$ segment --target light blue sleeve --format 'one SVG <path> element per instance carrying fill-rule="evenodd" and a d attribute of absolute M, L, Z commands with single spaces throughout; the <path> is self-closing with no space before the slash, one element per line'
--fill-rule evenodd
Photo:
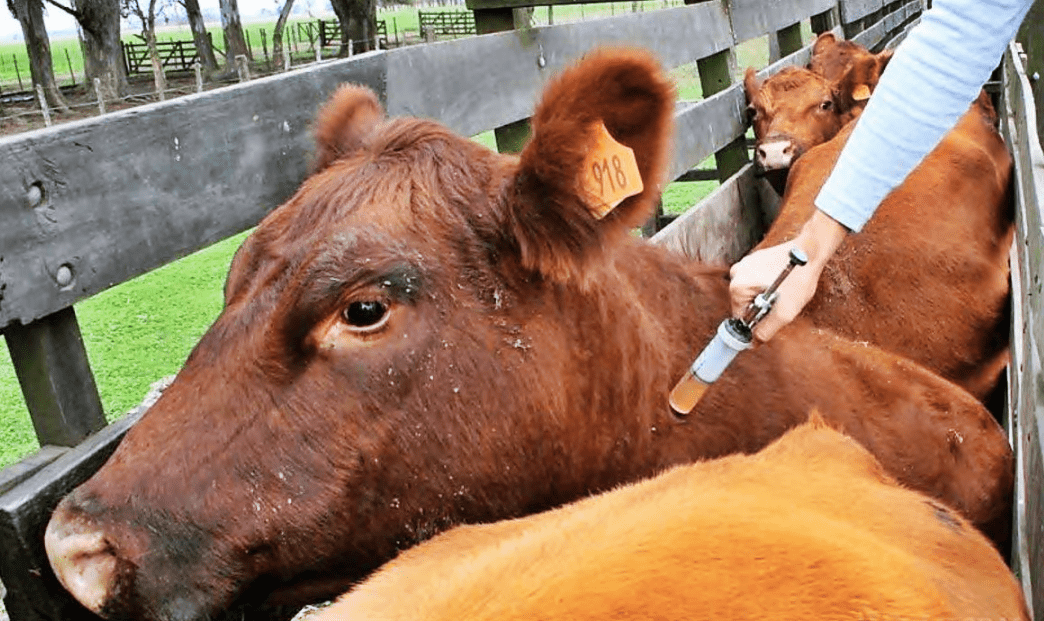
<path fill-rule="evenodd" d="M 898 186 L 964 114 L 999 61 L 1030 7 L 1033 0 L 935 0 L 933 5 L 896 51 L 858 122 L 833 171 L 815 201 L 819 209 L 852 231 L 860 230 L 887 194 Z"/>

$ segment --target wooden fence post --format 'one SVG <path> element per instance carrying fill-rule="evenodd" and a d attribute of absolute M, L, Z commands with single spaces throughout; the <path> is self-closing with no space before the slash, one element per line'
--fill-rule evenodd
<path fill-rule="evenodd" d="M 235 56 L 235 63 L 240 83 L 241 82 L 249 81 L 251 79 L 247 57 L 248 56 L 240 54 Z"/>
<path fill-rule="evenodd" d="M 1032 6 L 1015 39 L 1022 44 L 1023 50 L 1026 55 L 1026 73 L 1030 80 L 1036 107 L 1037 125 L 1036 129 L 1039 136 L 1044 136 L 1044 0 L 1037 0 Z"/>
<path fill-rule="evenodd" d="M 193 63 L 192 67 L 194 71 L 195 76 L 196 88 L 196 92 L 199 93 L 203 91 L 203 84 L 201 68 L 202 68 L 199 61 Z"/>
<path fill-rule="evenodd" d="M 289 45 L 289 41 L 283 48 L 283 71 L 289 71 L 291 67 L 291 57 Z"/>
<path fill-rule="evenodd" d="M 803 45 L 801 39 L 801 23 L 796 23 L 770 34 L 769 39 L 770 63 L 780 59 L 800 49 Z"/>
<path fill-rule="evenodd" d="M 731 48 L 697 61 L 697 67 L 699 74 L 704 98 L 709 97 L 731 86 L 736 72 L 735 50 Z M 746 137 L 741 135 L 734 141 L 715 153 L 715 158 L 719 181 L 724 181 L 740 170 L 749 160 L 746 143 Z"/>
<path fill-rule="evenodd" d="M 106 425 L 102 407 L 73 308 L 69 307 L 24 326 L 13 324 L 3 330 L 17 376 L 39 440 L 42 445 L 74 446 L 88 436 Z M 56 271 L 55 278 L 58 286 L 69 286 L 75 277 L 70 268 L 63 265 Z"/>
<path fill-rule="evenodd" d="M 101 83 L 99 78 L 93 78 L 93 84 L 97 102 L 99 110 L 99 114 L 105 114 L 105 100 L 101 90 Z"/>
<path fill-rule="evenodd" d="M 810 21 L 811 28 L 814 34 L 817 35 L 831 30 L 840 24 L 839 7 L 835 6 L 830 9 L 822 13 L 811 16 Z"/>
<path fill-rule="evenodd" d="M 516 29 L 516 19 L 515 10 L 511 8 L 497 8 L 493 9 L 474 9 L 476 31 L 479 35 L 512 30 Z M 495 138 L 498 151 L 502 153 L 519 153 L 530 136 L 530 124 L 527 118 L 494 129 Z"/>

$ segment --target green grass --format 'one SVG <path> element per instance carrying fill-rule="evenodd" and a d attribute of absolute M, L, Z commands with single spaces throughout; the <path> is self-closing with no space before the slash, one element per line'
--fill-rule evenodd
<path fill-rule="evenodd" d="M 187 257 L 101 293 L 76 305 L 76 311 L 107 419 L 113 420 L 138 404 L 153 381 L 178 371 L 192 348 L 216 317 L 222 307 L 222 286 L 232 256 L 245 237 L 245 233 L 225 240 Z M 9 356 L 5 356 L 0 363 L 0 469 L 33 451 L 38 447 Z"/>

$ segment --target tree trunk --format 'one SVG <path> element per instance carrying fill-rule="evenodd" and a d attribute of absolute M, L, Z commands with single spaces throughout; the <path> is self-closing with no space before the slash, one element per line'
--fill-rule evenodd
<path fill-rule="evenodd" d="M 182 5 L 186 11 L 195 46 L 199 55 L 200 62 L 203 71 L 208 77 L 217 70 L 217 62 L 199 5 L 199 0 L 182 0 Z"/>
<path fill-rule="evenodd" d="M 331 0 L 331 4 L 340 22 L 342 34 L 342 47 L 338 55 L 347 55 L 347 44 L 349 40 L 353 42 L 354 52 L 368 51 L 375 48 L 376 24 L 376 0 Z"/>
<path fill-rule="evenodd" d="M 57 86 L 53 71 L 53 62 L 48 35 L 43 17 L 43 9 L 42 0 L 8 0 L 8 6 L 20 23 L 29 57 L 32 83 L 42 86 L 49 107 L 68 111 L 68 107 Z"/>
<path fill-rule="evenodd" d="M 100 78 L 103 96 L 109 100 L 121 97 L 125 94 L 127 86 L 126 71 L 120 39 L 120 0 L 75 0 L 76 17 L 80 25 L 83 39 L 85 71 L 88 84 L 95 78 Z"/>
<path fill-rule="evenodd" d="M 232 71 L 235 66 L 235 56 L 244 55 L 251 59 L 251 54 L 247 47 L 241 23 L 237 0 L 219 0 L 221 17 L 225 36 L 225 43 L 226 69 Z"/>
<path fill-rule="evenodd" d="M 167 84 L 157 46 L 157 41 L 155 31 L 154 17 L 150 15 L 149 23 L 145 29 L 145 37 L 150 56 L 154 79 L 154 87 L 159 100 L 164 101 Z"/>
<path fill-rule="evenodd" d="M 274 28 L 272 41 L 273 45 L 273 57 L 278 62 L 282 62 L 283 50 L 283 34 L 286 22 L 291 11 L 294 0 L 286 0 L 280 11 L 277 21 Z"/>

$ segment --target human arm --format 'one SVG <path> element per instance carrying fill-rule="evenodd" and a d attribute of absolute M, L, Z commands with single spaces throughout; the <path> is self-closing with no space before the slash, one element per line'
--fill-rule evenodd
<path fill-rule="evenodd" d="M 859 231 L 886 195 L 901 183 L 963 115 L 996 65 L 1033 1 L 1029 0 L 938 0 L 895 54 L 814 204 L 819 209 L 794 241 L 810 256 L 809 266 L 795 269 L 780 288 L 774 309 L 755 329 L 755 338 L 765 342 L 798 314 L 813 296 L 822 268 L 844 238 L 846 230 Z M 739 315 L 756 294 L 769 285 L 785 264 L 787 254 L 793 242 L 755 252 L 733 266 L 731 293 L 733 314 Z"/>

